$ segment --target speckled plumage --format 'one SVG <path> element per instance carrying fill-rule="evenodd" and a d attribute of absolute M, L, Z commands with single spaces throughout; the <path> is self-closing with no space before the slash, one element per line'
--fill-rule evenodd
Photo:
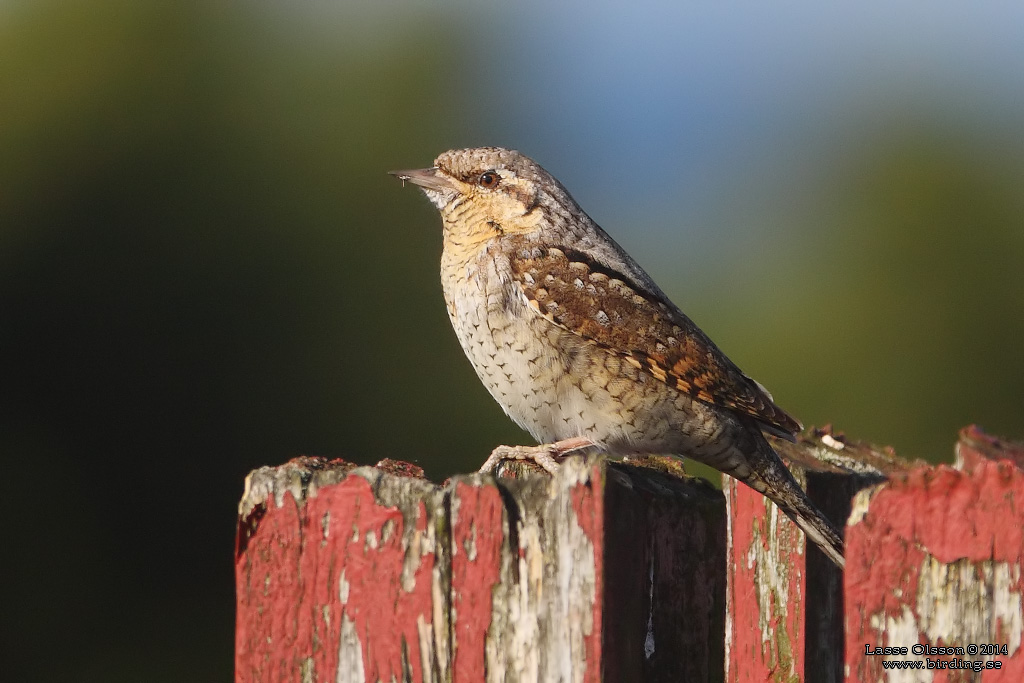
<path fill-rule="evenodd" d="M 444 238 L 441 275 L 449 316 L 461 344 L 482 382 L 508 415 L 556 455 L 587 444 L 615 455 L 665 454 L 692 457 L 744 482 L 776 502 L 836 563 L 842 565 L 842 543 L 837 532 L 807 498 L 763 436 L 764 430 L 790 439 L 802 426 L 776 404 L 765 389 L 744 374 L 677 308 L 642 269 L 576 203 L 561 184 L 536 163 L 517 152 L 498 148 L 452 150 L 437 157 L 434 168 L 393 173 L 420 186 L 442 214 Z"/>

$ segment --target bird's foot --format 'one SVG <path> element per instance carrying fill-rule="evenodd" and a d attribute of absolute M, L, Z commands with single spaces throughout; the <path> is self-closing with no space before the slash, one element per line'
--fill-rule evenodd
<path fill-rule="evenodd" d="M 584 437 L 575 437 L 553 443 L 534 446 L 499 446 L 494 449 L 479 471 L 486 473 L 494 472 L 503 460 L 526 460 L 534 462 L 552 475 L 557 474 L 559 467 L 558 460 L 573 453 L 597 445 L 592 441 Z"/>

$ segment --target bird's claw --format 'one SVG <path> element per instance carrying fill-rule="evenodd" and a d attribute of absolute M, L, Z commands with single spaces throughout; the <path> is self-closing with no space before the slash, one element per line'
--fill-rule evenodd
<path fill-rule="evenodd" d="M 533 462 L 552 475 L 558 474 L 559 466 L 559 460 L 573 452 L 585 449 L 595 445 L 591 440 L 581 437 L 577 437 L 548 444 L 544 444 L 536 446 L 498 446 L 491 453 L 479 471 L 483 473 L 494 473 L 502 461 L 513 460 L 524 460 Z"/>

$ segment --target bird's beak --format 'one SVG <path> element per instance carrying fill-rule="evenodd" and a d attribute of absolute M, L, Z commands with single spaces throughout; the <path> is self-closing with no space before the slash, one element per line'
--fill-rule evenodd
<path fill-rule="evenodd" d="M 454 187 L 445 176 L 440 173 L 436 167 L 422 169 L 390 171 L 389 174 L 395 176 L 404 182 L 408 181 L 416 185 L 429 190 L 442 191 L 454 189 Z"/>

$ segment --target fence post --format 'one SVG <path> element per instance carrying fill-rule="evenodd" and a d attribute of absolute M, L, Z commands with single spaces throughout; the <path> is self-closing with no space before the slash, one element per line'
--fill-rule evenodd
<path fill-rule="evenodd" d="M 957 447 L 960 468 L 921 466 L 891 478 L 888 482 L 858 495 L 847 531 L 847 566 L 845 607 L 847 616 L 846 665 L 848 680 L 922 680 L 1006 682 L 1024 681 L 1024 653 L 1020 649 L 1024 626 L 1022 560 L 1024 556 L 1024 473 L 1019 466 L 1024 447 L 989 438 L 974 426 L 964 429 Z M 891 669 L 895 662 L 920 669 L 898 671 Z M 908 648 L 903 652 L 884 654 L 884 647 Z M 961 648 L 948 653 L 937 648 Z"/>
<path fill-rule="evenodd" d="M 240 508 L 236 566 L 237 596 L 236 681 L 714 681 L 834 681 L 919 680 L 917 672 L 894 671 L 892 665 L 944 667 L 922 673 L 928 681 L 1023 681 L 1024 445 L 1001 441 L 969 426 L 957 445 L 957 468 L 911 464 L 823 429 L 776 447 L 819 507 L 840 525 L 846 517 L 847 569 L 842 576 L 762 497 L 727 480 L 724 497 L 705 483 L 676 475 L 656 457 L 629 464 L 570 457 L 558 476 L 458 476 L 440 487 L 423 480 L 413 466 L 385 461 L 372 468 L 308 457 L 251 473 Z M 879 647 L 907 647 L 907 653 L 875 652 Z"/>

